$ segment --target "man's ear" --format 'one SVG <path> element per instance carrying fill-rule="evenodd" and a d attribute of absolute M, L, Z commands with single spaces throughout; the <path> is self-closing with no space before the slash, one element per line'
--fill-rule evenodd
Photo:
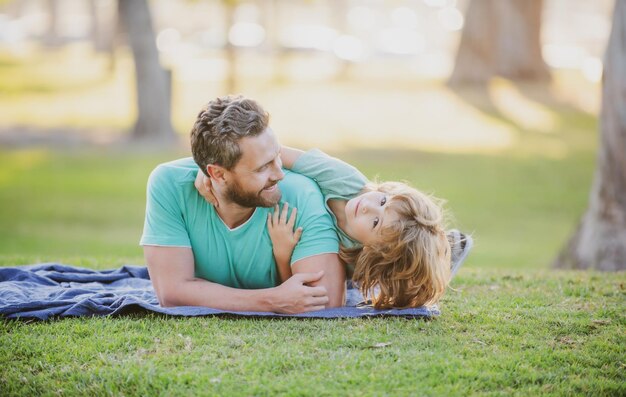
<path fill-rule="evenodd" d="M 207 173 L 211 179 L 217 182 L 223 182 L 225 181 L 225 177 L 226 169 L 218 165 L 214 164 L 208 164 L 206 169 Z"/>

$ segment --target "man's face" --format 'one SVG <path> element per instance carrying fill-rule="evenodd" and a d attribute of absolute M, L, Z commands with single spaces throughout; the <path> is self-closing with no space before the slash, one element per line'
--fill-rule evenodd
<path fill-rule="evenodd" d="M 281 147 L 272 130 L 268 127 L 264 132 L 254 137 L 245 137 L 238 142 L 242 155 L 233 169 L 228 172 L 230 178 L 226 194 L 229 200 L 243 207 L 271 207 L 278 203 L 282 195 L 277 184 L 284 176 L 280 154 Z"/>

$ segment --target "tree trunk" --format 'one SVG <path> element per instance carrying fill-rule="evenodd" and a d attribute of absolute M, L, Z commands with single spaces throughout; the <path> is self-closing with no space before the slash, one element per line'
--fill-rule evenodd
<path fill-rule="evenodd" d="M 161 67 L 149 8 L 146 0 L 118 0 L 119 16 L 126 32 L 133 55 L 135 65 L 138 115 L 132 135 L 134 139 L 150 140 L 158 144 L 172 141 L 176 138 L 171 123 L 170 74 Z"/>
<path fill-rule="evenodd" d="M 48 46 L 59 46 L 61 43 L 61 37 L 59 33 L 60 6 L 58 0 L 47 0 L 45 4 L 47 8 L 48 14 L 48 24 L 46 34 L 43 40 L 44 44 Z"/>
<path fill-rule="evenodd" d="M 554 263 L 554 267 L 582 269 L 592 268 L 605 271 L 626 270 L 626 0 L 617 0 L 615 6 L 613 24 L 606 55 L 603 76 L 602 107 L 600 119 L 600 136 L 601 144 L 598 159 L 598 163 L 591 190 L 588 209 L 582 218 L 575 232 Z"/>
<path fill-rule="evenodd" d="M 108 73 L 113 76 L 116 67 L 115 52 L 115 46 L 116 44 L 119 24 L 117 16 L 117 8 L 111 4 L 97 0 L 88 0 L 89 11 L 91 20 L 91 38 L 94 52 L 106 54 L 108 58 Z"/>
<path fill-rule="evenodd" d="M 95 52 L 101 52 L 110 53 L 113 45 L 113 41 L 115 25 L 110 19 L 110 11 L 107 6 L 108 3 L 104 3 L 97 0 L 88 0 L 88 6 L 91 22 L 91 29 L 90 34 L 93 46 Z"/>
<path fill-rule="evenodd" d="M 226 94 L 235 94 L 237 89 L 237 50 L 230 40 L 230 30 L 236 22 L 235 15 L 236 1 L 232 0 L 224 0 L 224 4 L 227 24 L 226 27 L 226 41 L 225 52 L 227 61 L 229 65 L 225 79 L 225 86 Z"/>
<path fill-rule="evenodd" d="M 550 79 L 550 73 L 541 55 L 541 17 L 543 0 L 471 0 L 466 15 L 465 24 L 456 58 L 454 70 L 449 81 L 451 85 L 474 84 L 484 84 L 496 75 L 515 80 L 544 81 Z"/>
<path fill-rule="evenodd" d="M 266 38 L 264 46 L 272 61 L 272 79 L 274 84 L 282 84 L 283 78 L 287 53 L 281 44 L 279 32 L 282 25 L 279 10 L 280 5 L 278 0 L 263 0 L 261 4 L 263 11 L 263 24 L 266 31 Z"/>
<path fill-rule="evenodd" d="M 349 8 L 349 3 L 345 0 L 334 0 L 331 8 L 330 6 L 331 18 L 331 26 L 336 30 L 339 35 L 347 34 L 347 16 Z M 334 56 L 335 60 L 338 64 L 337 72 L 335 78 L 340 81 L 347 78 L 349 75 L 351 67 L 351 63 L 347 60 Z"/>

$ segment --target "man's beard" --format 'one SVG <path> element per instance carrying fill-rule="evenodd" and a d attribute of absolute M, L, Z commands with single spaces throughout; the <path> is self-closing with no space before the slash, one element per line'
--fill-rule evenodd
<path fill-rule="evenodd" d="M 226 191 L 227 199 L 242 207 L 248 208 L 263 207 L 272 207 L 280 201 L 282 194 L 278 188 L 275 190 L 269 198 L 263 198 L 262 196 L 263 190 L 255 193 L 244 191 L 236 180 L 232 184 Z"/>

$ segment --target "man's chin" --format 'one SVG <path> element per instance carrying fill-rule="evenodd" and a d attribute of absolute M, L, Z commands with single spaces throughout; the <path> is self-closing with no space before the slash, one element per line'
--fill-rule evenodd
<path fill-rule="evenodd" d="M 263 203 L 262 207 L 272 207 L 279 203 L 280 200 L 282 196 L 282 192 L 278 189 L 273 190 L 275 191 L 262 191 L 260 195 L 261 200 Z"/>

